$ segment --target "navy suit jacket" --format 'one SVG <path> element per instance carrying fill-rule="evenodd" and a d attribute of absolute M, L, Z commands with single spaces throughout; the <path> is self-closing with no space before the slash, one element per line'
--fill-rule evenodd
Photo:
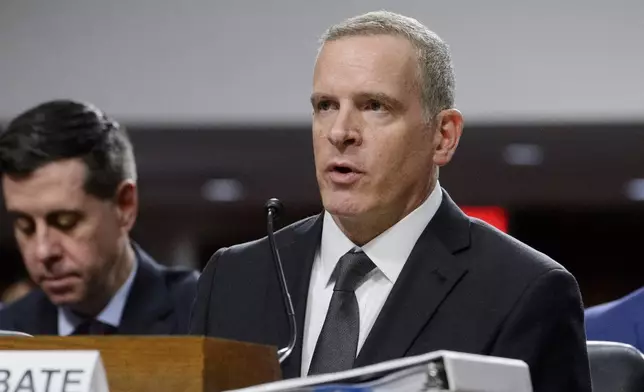
<path fill-rule="evenodd" d="M 443 203 L 417 242 L 383 307 L 355 362 L 356 368 L 400 357 L 416 355 L 442 349 L 521 359 L 529 364 L 535 392 L 591 392 L 591 387 L 580 292 L 573 276 L 553 260 L 480 221 L 467 217 L 444 192 Z M 268 241 L 264 239 L 223 249 L 216 252 L 201 275 L 191 323 L 191 333 L 285 347 L 289 339 L 289 325 Z M 311 270 L 322 232 L 322 216 L 318 215 L 291 225 L 277 232 L 276 237 L 287 281 L 293 298 L 297 322 L 301 331 L 304 324 Z M 301 376 L 302 335 L 300 331 L 293 354 L 282 364 L 284 378 Z"/>
<path fill-rule="evenodd" d="M 196 292 L 198 273 L 189 269 L 170 268 L 160 265 L 134 244 L 139 266 L 124 308 L 120 325 L 116 333 L 126 335 L 156 335 L 187 334 L 190 308 Z M 15 303 L 7 305 L 0 312 L 0 330 L 9 330 L 22 332 L 34 335 L 58 335 L 58 311 L 56 306 L 52 304 L 42 290 L 37 289 Z"/>
<path fill-rule="evenodd" d="M 587 338 L 590 340 L 597 340 L 621 342 L 631 345 L 644 352 L 644 288 L 640 288 L 626 296 L 611 302 L 588 308 L 585 313 L 586 321 Z"/>

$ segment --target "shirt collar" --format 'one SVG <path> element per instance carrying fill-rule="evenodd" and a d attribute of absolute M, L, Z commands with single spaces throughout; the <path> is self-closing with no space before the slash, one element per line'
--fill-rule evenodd
<path fill-rule="evenodd" d="M 441 205 L 443 196 L 440 184 L 437 182 L 433 190 L 424 202 L 401 220 L 361 248 L 365 253 L 392 284 L 396 281 L 403 267 L 418 239 Z M 355 248 L 360 248 L 351 241 L 341 230 L 333 219 L 330 213 L 325 211 L 323 225 L 320 249 L 321 271 L 324 281 L 330 283 L 332 273 L 339 259 L 346 253 Z"/>
<path fill-rule="evenodd" d="M 96 319 L 105 324 L 118 328 L 120 324 L 125 305 L 133 284 L 134 278 L 138 269 L 138 258 L 136 256 L 133 267 L 127 279 L 115 294 L 105 308 L 99 314 Z M 59 335 L 64 336 L 71 335 L 76 328 L 83 322 L 83 319 L 66 307 L 58 307 L 58 327 Z"/>

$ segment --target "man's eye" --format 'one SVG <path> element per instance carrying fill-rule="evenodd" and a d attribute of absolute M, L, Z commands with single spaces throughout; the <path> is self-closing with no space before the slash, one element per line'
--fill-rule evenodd
<path fill-rule="evenodd" d="M 371 100 L 367 104 L 367 106 L 368 110 L 375 111 L 380 111 L 384 109 L 384 107 L 380 102 Z"/>
<path fill-rule="evenodd" d="M 70 230 L 74 228 L 78 222 L 78 216 L 71 214 L 60 214 L 55 217 L 54 223 L 56 227 L 62 230 Z"/>
<path fill-rule="evenodd" d="M 21 232 L 25 234 L 29 234 L 33 233 L 34 229 L 34 224 L 29 219 L 25 218 L 17 218 L 15 219 L 14 220 L 14 227 Z"/>
<path fill-rule="evenodd" d="M 326 111 L 331 109 L 331 103 L 328 101 L 320 101 L 318 104 L 318 110 L 321 111 Z"/>

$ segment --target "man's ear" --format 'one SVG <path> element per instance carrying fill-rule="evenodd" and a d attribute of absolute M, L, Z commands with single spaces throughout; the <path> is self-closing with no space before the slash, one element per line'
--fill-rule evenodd
<path fill-rule="evenodd" d="M 135 224 L 138 212 L 138 190 L 135 182 L 131 180 L 124 180 L 119 186 L 115 195 L 115 202 L 118 213 L 118 217 L 120 225 L 126 232 L 129 232 Z"/>
<path fill-rule="evenodd" d="M 464 122 L 462 114 L 456 109 L 447 109 L 440 112 L 435 118 L 434 147 L 435 149 L 433 159 L 435 165 L 439 166 L 444 166 L 450 162 L 455 152 L 460 140 L 462 134 Z"/>

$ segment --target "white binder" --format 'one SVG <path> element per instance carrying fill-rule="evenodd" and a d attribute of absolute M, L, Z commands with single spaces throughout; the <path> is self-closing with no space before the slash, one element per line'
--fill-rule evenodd
<path fill-rule="evenodd" d="M 398 359 L 365 367 L 342 372 L 281 381 L 238 390 L 234 392 L 339 392 L 344 391 L 377 392 L 402 391 L 409 392 L 434 391 L 477 392 L 533 392 L 528 365 L 524 361 L 448 351 L 437 351 L 428 354 Z"/>

